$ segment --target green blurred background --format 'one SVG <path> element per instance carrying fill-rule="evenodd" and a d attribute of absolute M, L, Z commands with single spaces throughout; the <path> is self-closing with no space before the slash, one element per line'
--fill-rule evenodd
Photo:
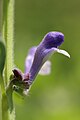
<path fill-rule="evenodd" d="M 15 53 L 14 57 L 15 59 L 14 61 L 17 67 L 24 71 L 24 62 L 29 48 L 35 45 L 38 45 L 39 43 L 47 32 L 52 31 L 61 31 L 65 36 L 65 41 L 60 48 L 64 49 L 70 53 L 71 57 L 70 59 L 64 56 L 57 53 L 55 54 L 51 57 L 52 67 L 52 71 L 50 75 L 48 76 L 42 76 L 38 75 L 30 91 L 28 96 L 24 99 L 19 96 L 15 94 L 14 97 L 14 101 L 16 109 L 16 120 L 80 120 L 80 55 L 79 51 L 80 47 L 80 0 L 16 0 L 15 17 L 15 36 L 14 49 Z"/>

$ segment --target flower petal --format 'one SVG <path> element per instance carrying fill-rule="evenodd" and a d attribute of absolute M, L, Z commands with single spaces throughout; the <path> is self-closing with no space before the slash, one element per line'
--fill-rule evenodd
<path fill-rule="evenodd" d="M 50 61 L 46 61 L 42 67 L 39 72 L 40 75 L 49 75 L 51 72 L 51 62 Z"/>
<path fill-rule="evenodd" d="M 66 56 L 70 58 L 70 55 L 67 51 L 59 49 L 55 49 L 55 51 Z"/>
<path fill-rule="evenodd" d="M 45 44 L 44 45 L 47 49 L 50 48 L 55 47 L 56 48 L 61 45 L 64 41 L 64 34 L 60 32 L 50 32 L 46 34 L 43 39 L 41 43 L 41 44 Z"/>
<path fill-rule="evenodd" d="M 26 57 L 25 64 L 25 73 L 26 75 L 29 71 L 31 67 L 34 57 L 35 52 L 37 48 L 35 45 L 34 47 L 30 48 L 29 53 L 28 51 L 28 56 Z"/>
<path fill-rule="evenodd" d="M 60 32 L 50 32 L 47 34 L 46 35 L 43 39 L 41 43 L 38 45 L 35 53 L 33 62 L 29 72 L 30 76 L 30 80 L 29 81 L 31 85 L 33 81 L 41 68 L 44 63 L 48 60 L 52 53 L 56 52 L 57 47 L 61 45 L 64 40 L 64 35 Z"/>

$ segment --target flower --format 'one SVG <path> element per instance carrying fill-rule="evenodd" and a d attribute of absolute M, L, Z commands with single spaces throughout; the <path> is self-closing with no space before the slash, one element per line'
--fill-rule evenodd
<path fill-rule="evenodd" d="M 51 32 L 47 33 L 44 37 L 42 41 L 38 46 L 31 48 L 28 54 L 28 57 L 26 58 L 25 67 L 26 65 L 25 70 L 25 74 L 29 73 L 30 77 L 30 78 L 29 82 L 31 85 L 34 80 L 36 76 L 45 62 L 47 61 L 52 54 L 56 52 L 66 55 L 67 57 L 71 57 L 70 56 L 65 50 L 62 50 L 58 49 L 58 45 L 59 47 L 64 41 L 64 35 L 60 32 Z"/>
<path fill-rule="evenodd" d="M 64 41 L 64 34 L 60 32 L 50 32 L 46 34 L 43 39 L 41 43 L 37 46 L 32 47 L 29 51 L 27 58 L 26 56 L 25 66 L 25 70 L 24 74 L 17 69 L 14 69 L 13 71 L 15 78 L 23 82 L 24 84 L 25 82 L 24 93 L 26 93 L 26 89 L 27 91 L 32 84 L 36 77 L 38 73 L 45 75 L 45 74 L 49 74 L 51 70 L 51 68 L 50 70 L 51 64 L 49 60 L 48 62 L 49 57 L 54 53 L 57 52 L 62 54 L 70 58 L 70 55 L 64 50 L 58 49 L 58 48 Z"/>

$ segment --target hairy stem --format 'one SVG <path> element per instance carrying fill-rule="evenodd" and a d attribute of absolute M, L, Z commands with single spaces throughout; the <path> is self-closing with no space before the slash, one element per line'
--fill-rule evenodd
<path fill-rule="evenodd" d="M 4 90 L 4 92 L 2 92 L 2 120 L 15 120 L 15 111 L 14 107 L 11 111 L 12 106 L 10 106 L 14 103 L 12 103 L 13 101 L 11 97 L 12 97 L 12 93 L 11 92 L 13 91 L 9 91 L 9 93 L 6 93 L 5 87 L 6 88 L 9 82 L 9 79 L 12 72 L 13 66 L 14 65 L 13 62 L 13 46 L 14 30 L 14 4 L 15 0 L 3 0 L 2 7 L 3 5 L 3 15 L 2 19 L 3 17 L 2 24 L 2 34 L 4 41 L 5 39 L 6 47 L 6 61 L 5 65 L 4 78 L 4 82 L 2 86 L 3 86 Z"/>
<path fill-rule="evenodd" d="M 5 72 L 6 77 L 5 75 L 6 79 L 5 77 L 6 82 L 5 80 L 6 84 L 9 80 L 9 78 L 11 74 L 13 67 L 13 45 L 14 31 L 14 0 L 2 0 L 4 1 L 3 4 L 3 14 L 4 12 L 3 17 L 3 38 L 5 39 L 6 43 L 6 48 L 7 52 L 6 59 L 6 68 L 5 70 L 6 74 Z"/>

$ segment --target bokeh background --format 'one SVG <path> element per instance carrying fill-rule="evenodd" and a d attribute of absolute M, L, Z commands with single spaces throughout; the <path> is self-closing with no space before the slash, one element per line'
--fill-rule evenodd
<path fill-rule="evenodd" d="M 24 71 L 24 68 L 25 58 L 27 54 L 29 48 L 35 45 L 38 45 L 39 43 L 47 32 L 52 31 L 59 31 L 65 34 L 65 42 L 59 48 L 64 49 L 70 53 L 71 57 L 70 59 L 64 56 L 57 53 L 52 56 L 51 58 L 52 66 L 52 70 L 50 75 L 46 76 L 42 76 L 38 75 L 30 91 L 28 96 L 25 98 L 23 98 L 15 93 L 14 96 L 14 102 L 16 109 L 16 120 L 80 120 L 80 51 L 80 0 L 16 0 L 15 17 L 15 31 L 14 52 L 15 52 L 14 59 L 15 65 L 23 71 Z"/>

